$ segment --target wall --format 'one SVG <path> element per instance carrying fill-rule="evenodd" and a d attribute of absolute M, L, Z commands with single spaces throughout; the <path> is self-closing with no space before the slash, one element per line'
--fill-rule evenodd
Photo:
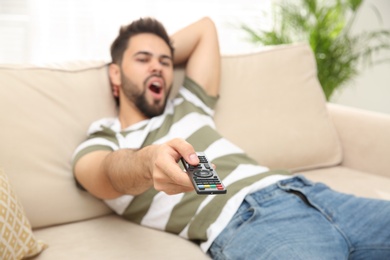
<path fill-rule="evenodd" d="M 390 51 L 384 51 L 375 57 L 382 59 L 387 57 L 388 62 L 379 64 L 368 68 L 363 69 L 362 73 L 352 82 L 346 85 L 332 97 L 331 102 L 374 111 L 390 114 Z M 376 30 L 383 29 L 390 30 L 390 1 L 386 0 L 366 0 L 363 4 L 355 24 L 354 31 L 356 33 L 362 32 L 366 30 Z M 375 12 L 372 7 L 373 4 L 376 7 L 382 18 L 382 22 L 378 20 Z"/>
<path fill-rule="evenodd" d="M 170 34 L 202 16 L 210 16 L 215 22 L 219 33 L 222 54 L 241 53 L 250 52 L 257 48 L 248 42 L 244 33 L 238 28 L 241 22 L 256 28 L 267 29 L 271 28 L 272 19 L 269 15 L 271 4 L 280 0 L 201 0 L 197 1 L 185 0 L 145 0 L 136 2 L 125 0 L 98 1 L 94 0 L 0 0 L 0 34 L 2 38 L 0 42 L 0 63 L 40 63 L 59 62 L 64 60 L 85 59 L 98 59 L 109 60 L 109 47 L 113 38 L 117 35 L 119 26 L 142 16 L 153 16 L 164 22 Z M 366 69 L 352 82 L 347 85 L 333 96 L 331 102 L 390 114 L 390 62 Z M 385 28 L 390 30 L 390 0 L 365 0 L 356 21 L 354 30 L 355 34 L 365 30 Z M 382 17 L 382 24 L 377 18 L 371 6 L 375 5 Z M 390 51 L 381 53 L 381 56 L 390 58 Z"/>

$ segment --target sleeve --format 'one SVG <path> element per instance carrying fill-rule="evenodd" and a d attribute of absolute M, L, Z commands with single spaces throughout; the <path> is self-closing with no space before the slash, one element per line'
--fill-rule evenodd
<path fill-rule="evenodd" d="M 186 76 L 183 83 L 183 86 L 192 93 L 198 98 L 206 105 L 211 109 L 214 110 L 214 109 L 219 98 L 219 96 L 217 97 L 212 96 L 208 95 L 204 89 L 198 84 L 193 80 L 187 76 Z"/>
<path fill-rule="evenodd" d="M 78 146 L 75 150 L 72 157 L 72 169 L 74 173 L 74 168 L 78 160 L 85 155 L 91 152 L 96 151 L 103 150 L 110 151 L 114 151 L 119 149 L 119 145 L 118 141 L 116 137 L 116 132 L 109 127 L 106 118 L 93 123 L 89 129 L 87 139 Z"/>

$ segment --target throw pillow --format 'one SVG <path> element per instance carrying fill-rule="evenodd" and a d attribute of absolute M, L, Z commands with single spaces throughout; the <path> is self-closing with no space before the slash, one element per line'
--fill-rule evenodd
<path fill-rule="evenodd" d="M 42 242 L 36 239 L 33 234 L 30 223 L 26 216 L 23 208 L 12 188 L 10 184 L 7 176 L 1 168 L 0 171 L 0 231 L 1 235 L 0 242 L 0 259 L 22 259 L 34 256 L 38 254 L 48 246 Z"/>

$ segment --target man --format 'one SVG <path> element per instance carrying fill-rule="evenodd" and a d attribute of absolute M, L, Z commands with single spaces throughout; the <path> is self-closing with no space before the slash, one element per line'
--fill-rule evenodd
<path fill-rule="evenodd" d="M 358 258 L 381 259 L 390 258 L 390 202 L 364 199 L 334 192 L 322 184 L 314 184 L 302 177 L 290 175 L 286 172 L 273 172 L 259 165 L 236 146 L 217 133 L 213 120 L 213 110 L 218 98 L 220 79 L 220 56 L 216 28 L 209 18 L 200 19 L 169 37 L 160 23 L 154 19 L 146 18 L 138 20 L 123 28 L 111 47 L 112 61 L 109 71 L 113 92 L 119 103 L 118 118 L 99 120 L 91 125 L 88 139 L 77 148 L 74 159 L 74 173 L 79 184 L 93 195 L 103 200 L 123 217 L 139 224 L 171 232 L 199 243 L 202 249 L 216 259 L 286 259 L 329 259 Z M 228 189 L 227 195 L 200 196 L 196 194 L 189 178 L 178 163 L 181 157 L 194 166 L 199 163 L 195 151 L 205 152 L 217 167 L 219 175 Z M 173 79 L 173 65 L 186 63 L 186 77 L 175 99 L 168 100 Z"/>

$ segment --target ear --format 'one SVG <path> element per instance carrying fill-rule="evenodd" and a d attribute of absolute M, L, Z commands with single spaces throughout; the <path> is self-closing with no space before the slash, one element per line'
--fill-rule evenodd
<path fill-rule="evenodd" d="M 113 63 L 109 65 L 109 74 L 112 90 L 114 98 L 115 97 L 119 97 L 119 91 L 121 83 L 121 75 L 120 68 L 117 64 L 113 64 Z"/>

